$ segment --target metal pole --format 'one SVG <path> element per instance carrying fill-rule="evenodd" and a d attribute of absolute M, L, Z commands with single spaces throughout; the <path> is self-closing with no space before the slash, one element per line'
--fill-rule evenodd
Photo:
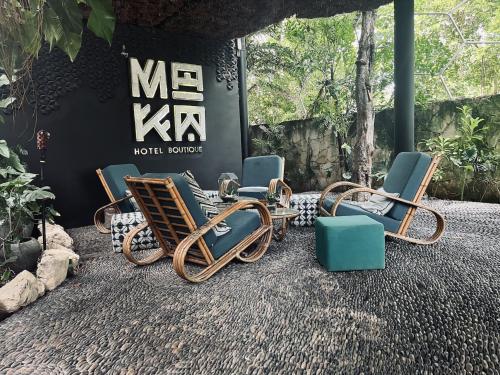
<path fill-rule="evenodd" d="M 395 93 L 394 105 L 395 117 L 394 148 L 394 154 L 396 155 L 401 152 L 410 151 L 414 151 L 414 0 L 395 0 L 394 5 L 394 16 L 395 20 L 394 31 L 394 71 Z"/>
<path fill-rule="evenodd" d="M 248 155 L 249 151 L 248 150 L 248 116 L 247 87 L 246 82 L 247 76 L 246 71 L 247 67 L 246 52 L 246 46 L 244 38 L 239 38 L 237 41 L 238 50 L 237 48 L 238 58 L 238 74 L 239 96 L 240 121 L 241 133 L 241 140 L 242 158 L 245 159 Z"/>
<path fill-rule="evenodd" d="M 37 148 L 40 152 L 40 180 L 42 187 L 44 180 L 44 168 L 46 161 L 46 157 L 47 145 L 50 134 L 44 130 L 40 130 L 37 134 Z M 46 204 L 45 200 L 42 200 L 41 214 L 42 226 L 42 230 L 43 250 L 45 251 L 47 247 L 46 230 Z"/>

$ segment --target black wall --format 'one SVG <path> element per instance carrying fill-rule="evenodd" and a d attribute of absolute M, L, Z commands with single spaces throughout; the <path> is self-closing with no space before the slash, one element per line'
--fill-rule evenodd
<path fill-rule="evenodd" d="M 206 40 L 169 34 L 158 30 L 118 25 L 111 46 L 89 33 L 85 33 L 82 49 L 73 64 L 58 50 L 48 51 L 44 49 L 33 69 L 34 91 L 28 96 L 28 103 L 0 128 L 0 138 L 6 138 L 10 145 L 21 144 L 29 151 L 28 164 L 32 172 L 38 172 L 39 167 L 34 135 L 38 129 L 46 129 L 51 133 L 45 179 L 57 196 L 55 207 L 62 215 L 60 222 L 69 227 L 91 224 L 94 210 L 107 202 L 107 198 L 94 170 L 111 164 L 135 163 L 141 172 L 178 172 L 191 169 L 204 189 L 216 189 L 218 174 L 228 171 L 241 172 L 241 137 L 236 46 L 233 40 L 225 41 Z M 151 103 L 153 114 L 165 101 L 137 99 L 131 97 L 128 57 L 137 57 L 142 64 L 148 59 L 166 61 L 169 93 L 171 99 L 170 61 L 203 65 L 204 101 L 198 104 L 205 106 L 207 141 L 201 143 L 204 151 L 200 154 L 134 156 L 134 147 L 176 146 L 183 145 L 173 142 L 166 145 L 154 130 L 148 134 L 142 144 L 135 143 L 132 102 Z M 173 110 L 171 105 L 170 119 L 173 127 Z M 167 103 L 172 104 L 172 100 L 167 98 Z"/>

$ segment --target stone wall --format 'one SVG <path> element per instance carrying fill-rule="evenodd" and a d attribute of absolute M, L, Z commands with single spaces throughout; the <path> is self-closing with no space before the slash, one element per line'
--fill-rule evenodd
<path fill-rule="evenodd" d="M 285 174 L 293 190 L 298 192 L 316 190 L 320 190 L 332 182 L 342 180 L 341 163 L 339 156 L 339 144 L 337 136 L 333 130 L 319 126 L 317 121 L 309 119 L 282 123 L 281 140 L 278 147 L 263 147 L 252 141 L 250 147 L 251 154 L 255 155 L 276 152 L 286 157 Z M 424 140 L 437 135 L 452 136 L 457 133 L 456 129 L 460 112 L 458 107 L 465 105 L 472 107 L 474 116 L 483 118 L 490 129 L 491 141 L 497 144 L 499 151 L 498 140 L 500 136 L 500 95 L 495 96 L 453 101 L 436 102 L 423 107 L 415 107 L 415 138 L 417 145 Z M 376 148 L 374 156 L 374 173 L 387 170 L 391 159 L 394 141 L 394 110 L 390 108 L 377 113 L 375 119 L 375 136 Z M 249 139 L 262 139 L 268 137 L 265 130 L 266 126 L 251 126 Z M 442 184 L 447 187 L 448 192 L 437 189 L 432 189 L 438 196 L 454 198 L 450 191 L 454 190 L 455 179 Z M 491 192 L 482 199 L 489 201 L 499 201 L 498 193 Z M 349 132 L 349 137 L 354 136 L 354 124 Z M 471 191 L 468 199 L 477 199 Z M 275 146 L 279 142 L 273 142 Z M 474 190 L 471 186 L 469 190 Z"/>

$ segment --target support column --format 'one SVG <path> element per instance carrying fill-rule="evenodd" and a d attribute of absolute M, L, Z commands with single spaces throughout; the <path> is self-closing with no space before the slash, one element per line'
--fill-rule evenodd
<path fill-rule="evenodd" d="M 248 118 L 247 87 L 246 82 L 247 76 L 246 71 L 247 67 L 246 52 L 245 40 L 246 39 L 242 38 L 237 39 L 238 53 L 238 74 L 239 96 L 240 121 L 241 133 L 241 142 L 242 158 L 245 159 L 248 155 Z"/>
<path fill-rule="evenodd" d="M 414 151 L 414 0 L 394 0 L 394 17 L 395 21 L 394 32 L 394 71 L 395 93 L 394 105 L 395 117 L 394 150 L 394 156 L 401 152 Z"/>

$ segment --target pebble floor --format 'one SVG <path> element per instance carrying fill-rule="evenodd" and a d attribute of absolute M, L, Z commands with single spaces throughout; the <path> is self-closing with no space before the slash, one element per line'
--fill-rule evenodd
<path fill-rule="evenodd" d="M 0 322 L 0 374 L 361 374 L 500 374 L 500 205 L 431 200 L 430 204 L 445 213 L 448 224 L 444 238 L 433 246 L 416 246 L 397 241 L 386 242 L 386 270 L 338 273 L 326 273 L 315 260 L 313 228 L 291 229 L 284 242 L 272 244 L 264 258 L 255 264 L 232 264 L 201 285 L 188 284 L 176 276 L 169 259 L 141 269 L 128 265 L 121 254 L 112 254 L 109 237 L 99 235 L 90 227 L 72 230 L 77 250 L 84 257 L 80 273 L 30 306 Z M 432 220 L 424 215 L 416 218 L 416 232 L 425 233 L 432 225 Z"/>

